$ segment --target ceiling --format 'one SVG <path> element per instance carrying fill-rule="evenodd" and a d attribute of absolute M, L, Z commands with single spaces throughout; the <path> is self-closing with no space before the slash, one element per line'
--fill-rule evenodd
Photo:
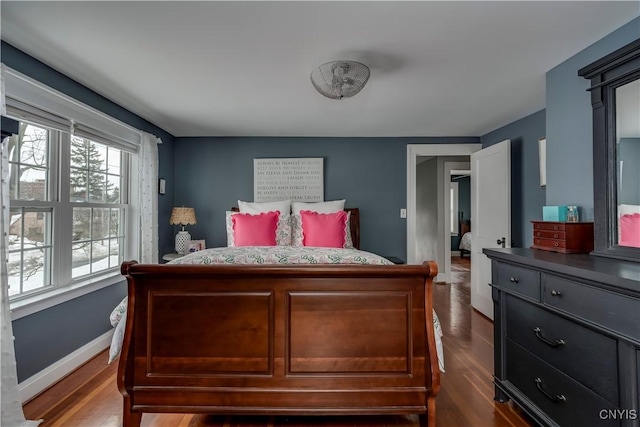
<path fill-rule="evenodd" d="M 108 1 L 1 1 L 1 35 L 2 39 L 176 136 L 479 136 L 545 108 L 545 73 L 568 58 L 640 15 L 640 1 L 531 1 L 373 2 L 251 1 Z M 359 61 L 371 67 L 371 77 L 362 91 L 353 98 L 334 100 L 319 95 L 310 82 L 310 72 L 324 62 L 343 59 Z"/>

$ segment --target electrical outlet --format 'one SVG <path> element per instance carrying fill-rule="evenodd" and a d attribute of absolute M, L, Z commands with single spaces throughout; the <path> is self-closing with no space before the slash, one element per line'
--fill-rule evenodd
<path fill-rule="evenodd" d="M 407 210 L 405 208 L 401 208 L 403 209 L 400 209 L 400 217 L 402 218 L 406 218 L 407 216 Z"/>

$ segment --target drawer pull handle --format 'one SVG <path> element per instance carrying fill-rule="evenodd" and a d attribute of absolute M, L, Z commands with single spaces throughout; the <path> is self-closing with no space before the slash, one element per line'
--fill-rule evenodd
<path fill-rule="evenodd" d="M 510 277 L 509 281 L 512 283 L 517 283 L 519 282 L 518 278 L 514 277 Z"/>
<path fill-rule="evenodd" d="M 538 376 L 536 379 L 535 377 L 535 382 L 538 389 L 548 398 L 555 403 L 559 403 L 563 402 L 567 400 L 565 396 L 561 394 L 557 395 L 554 396 L 545 390 L 544 389 L 542 385 L 542 381 Z"/>
<path fill-rule="evenodd" d="M 552 296 L 556 296 L 557 297 L 562 295 L 561 292 L 556 290 L 552 290 L 551 293 Z"/>
<path fill-rule="evenodd" d="M 537 338 L 553 348 L 556 348 L 561 346 L 565 344 L 565 341 L 561 339 L 559 340 L 551 341 L 546 338 L 542 335 L 540 327 L 536 327 L 532 330 L 534 331 Z"/>

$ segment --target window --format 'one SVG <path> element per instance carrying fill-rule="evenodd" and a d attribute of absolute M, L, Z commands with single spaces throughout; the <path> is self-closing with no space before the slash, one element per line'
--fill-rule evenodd
<path fill-rule="evenodd" d="M 124 259 L 140 259 L 140 198 L 138 181 L 147 168 L 138 152 L 141 145 L 141 132 L 6 66 L 1 64 L 6 100 L 6 116 L 19 122 L 19 133 L 11 138 L 8 156 L 10 173 L 10 217 L 8 259 L 9 292 L 12 318 L 16 319 L 107 286 L 124 281 L 118 268 Z"/>
<path fill-rule="evenodd" d="M 43 128 L 24 123 L 20 123 L 18 136 L 11 138 L 9 143 L 10 189 L 10 213 L 8 263 L 8 278 L 10 298 L 40 290 L 50 285 L 52 272 L 53 226 L 52 220 L 55 203 L 52 199 L 52 166 L 52 152 L 57 145 L 53 139 L 52 133 Z"/>
<path fill-rule="evenodd" d="M 129 208 L 127 191 L 130 154 L 111 145 L 21 121 L 19 134 L 10 139 L 10 201 L 9 256 L 8 271 L 10 300 L 16 300 L 40 293 L 108 275 L 117 275 L 124 258 L 126 219 Z"/>
<path fill-rule="evenodd" d="M 83 138 L 72 136 L 70 156 L 70 202 L 72 206 L 72 279 L 77 277 L 119 267 L 123 259 L 121 250 L 124 242 L 124 230 L 122 226 L 124 221 L 126 205 L 120 201 L 125 195 L 121 194 L 123 175 L 123 161 L 127 155 L 120 150 Z"/>

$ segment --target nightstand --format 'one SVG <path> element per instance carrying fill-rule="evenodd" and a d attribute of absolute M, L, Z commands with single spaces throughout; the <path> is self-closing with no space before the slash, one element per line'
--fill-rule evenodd
<path fill-rule="evenodd" d="M 184 256 L 184 255 L 176 253 L 167 253 L 162 256 L 162 259 L 165 261 L 170 261 L 181 257 Z"/>

